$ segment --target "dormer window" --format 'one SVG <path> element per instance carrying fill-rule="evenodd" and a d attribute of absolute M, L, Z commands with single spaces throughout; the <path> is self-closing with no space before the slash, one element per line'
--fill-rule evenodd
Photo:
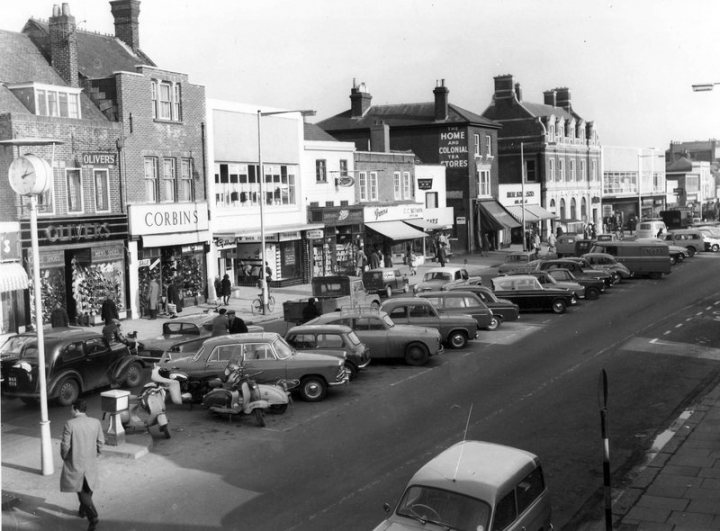
<path fill-rule="evenodd" d="M 80 96 L 82 89 L 78 88 L 34 83 L 8 85 L 8 87 L 19 100 L 23 102 L 28 109 L 36 115 L 69 118 L 81 119 Z"/>

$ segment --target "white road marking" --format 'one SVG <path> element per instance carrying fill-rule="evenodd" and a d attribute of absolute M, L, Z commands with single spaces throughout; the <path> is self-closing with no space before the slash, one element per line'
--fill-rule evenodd
<path fill-rule="evenodd" d="M 683 326 L 683 325 L 684 324 L 680 323 L 676 325 L 675 324 L 675 328 L 679 328 Z"/>
<path fill-rule="evenodd" d="M 720 361 L 720 348 L 714 348 L 688 343 L 638 337 L 635 337 L 630 339 L 620 347 L 621 349 L 677 356 L 700 359 Z"/>

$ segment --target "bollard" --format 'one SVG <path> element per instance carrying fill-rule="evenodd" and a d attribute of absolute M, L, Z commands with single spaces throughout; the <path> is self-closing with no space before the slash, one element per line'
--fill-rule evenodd
<path fill-rule="evenodd" d="M 125 443 L 125 431 L 121 419 L 121 413 L 128 410 L 129 406 L 130 391 L 116 389 L 107 391 L 101 393 L 101 407 L 104 413 L 110 413 L 110 420 L 106 436 L 106 444 L 112 446 L 117 446 Z"/>

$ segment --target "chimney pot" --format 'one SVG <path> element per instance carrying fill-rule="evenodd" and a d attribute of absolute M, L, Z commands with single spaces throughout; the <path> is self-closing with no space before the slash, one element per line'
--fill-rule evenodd
<path fill-rule="evenodd" d="M 110 0 L 112 14 L 114 18 L 115 32 L 115 37 L 124 42 L 134 51 L 140 50 L 139 33 L 139 24 L 140 0 Z"/>
<path fill-rule="evenodd" d="M 433 91 L 435 99 L 434 100 L 434 117 L 436 121 L 442 121 L 448 119 L 448 98 L 449 90 L 444 83 L 444 79 L 441 79 L 441 86 L 436 86 Z"/>
<path fill-rule="evenodd" d="M 494 77 L 495 92 L 493 97 L 495 101 L 505 101 L 512 102 L 515 96 L 513 86 L 513 75 L 502 75 Z"/>
<path fill-rule="evenodd" d="M 50 62 L 52 66 L 66 83 L 73 87 L 79 87 L 78 68 L 78 59 L 77 40 L 75 19 L 70 13 L 68 3 L 63 3 L 61 8 L 57 5 L 53 5 L 53 15 L 49 21 Z"/>
<path fill-rule="evenodd" d="M 354 79 L 350 95 L 351 103 L 351 118 L 358 118 L 363 117 L 371 105 L 372 95 L 368 93 L 364 82 L 361 82 L 358 87 Z"/>
<path fill-rule="evenodd" d="M 70 8 L 68 3 L 62 3 L 62 15 L 65 16 L 70 16 Z"/>

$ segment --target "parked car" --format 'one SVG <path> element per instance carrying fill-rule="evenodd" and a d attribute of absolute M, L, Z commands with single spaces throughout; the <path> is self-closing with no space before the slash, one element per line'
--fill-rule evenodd
<path fill-rule="evenodd" d="M 697 227 L 697 229 L 703 236 L 706 251 L 719 252 L 720 250 L 720 231 L 716 230 L 713 230 L 713 228 L 705 226 Z"/>
<path fill-rule="evenodd" d="M 576 304 L 577 300 L 574 294 L 569 290 L 561 288 L 544 288 L 540 283 L 537 278 L 531 275 L 513 275 L 492 278 L 493 289 L 496 295 L 518 304 L 521 311 L 541 311 L 550 310 L 558 314 L 564 313 L 568 306 Z"/>
<path fill-rule="evenodd" d="M 460 285 L 468 283 L 471 279 L 466 269 L 461 267 L 453 266 L 432 268 L 425 272 L 422 281 L 414 285 L 413 289 L 415 293 L 426 291 L 440 290 L 444 285 L 452 283 L 455 285 Z"/>
<path fill-rule="evenodd" d="M 590 266 L 594 269 L 603 269 L 614 275 L 616 284 L 622 280 L 631 278 L 632 274 L 630 270 L 623 264 L 618 262 L 612 255 L 605 253 L 585 253 L 580 257 L 585 259 Z M 598 240 L 599 241 L 615 241 L 613 240 Z"/>
<path fill-rule="evenodd" d="M 566 269 L 559 268 L 546 271 L 557 283 L 561 287 L 568 287 L 567 283 L 576 283 L 580 285 L 584 288 L 584 293 L 582 296 L 576 292 L 576 296 L 591 300 L 596 300 L 606 289 L 605 283 L 601 279 L 585 278 L 577 278 L 573 273 Z"/>
<path fill-rule="evenodd" d="M 650 238 L 656 238 L 659 234 L 663 235 L 667 233 L 667 227 L 664 221 L 660 220 L 645 220 L 637 224 L 635 236 L 637 239 Z"/>
<path fill-rule="evenodd" d="M 519 317 L 519 309 L 518 305 L 506 299 L 498 298 L 492 290 L 488 286 L 471 285 L 466 286 L 451 286 L 443 289 L 453 290 L 470 291 L 479 297 L 493 313 L 493 315 L 499 318 L 503 321 L 516 321 Z"/>
<path fill-rule="evenodd" d="M 208 313 L 194 314 L 163 322 L 161 335 L 138 342 L 138 355 L 141 359 L 144 366 L 151 366 L 162 357 L 163 353 L 179 343 L 183 343 L 183 347 L 187 350 L 193 345 L 192 350 L 197 351 L 206 338 L 212 337 L 212 323 L 218 313 Z M 256 333 L 264 331 L 263 327 L 247 322 L 248 332 Z M 186 341 L 191 339 L 196 341 L 190 343 Z"/>
<path fill-rule="evenodd" d="M 552 530 L 550 499 L 541 464 L 536 455 L 513 447 L 478 441 L 466 440 L 455 444 L 430 460 L 413 475 L 396 505 L 385 504 L 385 511 L 390 515 L 373 531 L 434 530 L 509 530 Z"/>
<path fill-rule="evenodd" d="M 589 248 L 594 240 L 585 238 L 583 234 L 579 233 L 566 233 L 561 235 L 557 238 L 556 249 L 556 253 L 559 258 L 570 256 L 579 256 L 589 250 Z"/>
<path fill-rule="evenodd" d="M 461 291 L 457 289 L 443 291 L 425 292 L 419 293 L 418 297 L 429 300 L 433 303 L 440 314 L 449 315 L 470 315 L 476 320 L 478 328 L 488 330 L 496 330 L 500 326 L 502 322 L 501 318 L 497 317 L 493 313 L 478 296 L 469 291 Z"/>
<path fill-rule="evenodd" d="M 408 278 L 397 269 L 393 268 L 376 268 L 363 272 L 362 279 L 365 289 L 369 292 L 374 292 L 382 296 L 391 297 L 393 293 L 399 292 L 406 293 L 410 291 Z"/>
<path fill-rule="evenodd" d="M 570 272 L 564 269 L 559 270 L 543 271 L 533 271 L 528 274 L 535 276 L 544 288 L 563 288 L 572 291 L 578 299 L 585 298 L 586 294 L 585 287 L 580 284 L 576 279 L 567 277 L 558 279 L 551 272 L 559 271 L 567 273 Z"/>
<path fill-rule="evenodd" d="M 477 335 L 478 324 L 474 318 L 467 314 L 453 315 L 440 314 L 431 301 L 416 297 L 411 298 L 401 298 L 386 300 L 381 307 L 395 323 L 436 328 L 439 331 L 443 342 L 456 349 L 465 347 L 468 340 L 475 339 Z"/>
<path fill-rule="evenodd" d="M 673 244 L 682 246 L 686 248 L 690 257 L 692 257 L 698 252 L 705 251 L 705 241 L 701 232 L 696 229 L 678 229 L 671 231 L 662 238 L 666 241 Z"/>
<path fill-rule="evenodd" d="M 534 268 L 534 263 L 537 259 L 537 254 L 533 251 L 515 251 L 515 252 L 506 253 L 504 262 L 498 267 L 498 273 L 505 274 L 526 273 Z"/>
<path fill-rule="evenodd" d="M 410 365 L 425 365 L 431 356 L 443 353 L 443 348 L 440 334 L 437 329 L 423 326 L 413 326 L 397 324 L 383 311 L 361 308 L 352 308 L 337 312 L 333 312 L 322 315 L 305 324 L 311 325 L 330 324 L 339 324 L 349 326 L 370 350 L 371 359 L 383 359 L 400 358 Z"/>
<path fill-rule="evenodd" d="M 307 351 L 320 352 L 339 357 L 345 360 L 345 366 L 352 381 L 356 377 L 358 372 L 369 364 L 371 360 L 368 347 L 362 343 L 353 330 L 349 326 L 324 324 L 322 325 L 302 325 L 291 328 L 285 335 L 285 340 L 297 350 L 302 352 Z"/>
<path fill-rule="evenodd" d="M 135 387 L 142 383 L 142 366 L 138 357 L 132 354 L 124 344 L 109 344 L 101 333 L 90 328 L 54 328 L 44 332 L 44 344 L 46 371 L 47 397 L 62 406 L 69 406 L 83 393 L 110 385 Z M 13 337 L 3 345 L 2 376 L 2 392 L 4 397 L 12 398 L 17 397 L 30 404 L 35 403 L 39 398 L 37 337 L 35 333 L 24 333 Z"/>
<path fill-rule="evenodd" d="M 584 278 L 599 279 L 603 281 L 606 287 L 611 287 L 614 283 L 614 276 L 610 273 L 601 269 L 595 269 L 586 261 L 579 257 L 567 257 L 562 259 L 546 260 L 540 261 L 537 269 L 541 271 L 560 268 L 569 270 L 579 280 Z"/>
<path fill-rule="evenodd" d="M 223 376 L 225 369 L 231 362 L 240 364 L 251 374 L 258 383 L 274 383 L 281 379 L 290 381 L 297 380 L 300 384 L 292 389 L 298 391 L 302 398 L 311 402 L 322 400 L 326 395 L 328 387 L 346 384 L 349 378 L 343 359 L 316 351 L 298 351 L 291 346 L 277 333 L 265 332 L 216 336 L 208 338 L 193 356 L 174 358 L 166 352 L 160 362 L 161 367 L 173 373 L 180 373 L 189 379 L 204 382 Z"/>

